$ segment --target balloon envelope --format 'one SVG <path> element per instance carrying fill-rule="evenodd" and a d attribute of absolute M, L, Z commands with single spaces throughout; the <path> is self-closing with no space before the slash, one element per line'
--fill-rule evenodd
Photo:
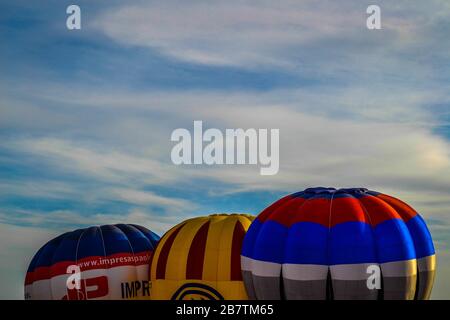
<path fill-rule="evenodd" d="M 433 285 L 435 270 L 435 252 L 431 236 L 424 221 L 415 210 L 403 202 L 391 196 L 361 188 L 346 189 L 322 188 L 311 188 L 282 198 L 260 213 L 250 227 L 244 239 L 241 255 L 241 263 L 245 285 L 250 298 L 265 299 L 428 299 Z"/>
<path fill-rule="evenodd" d="M 162 237 L 155 251 L 151 264 L 151 299 L 160 300 L 165 300 L 169 299 L 178 300 L 205 299 L 210 300 L 235 299 L 247 299 L 247 295 L 243 284 L 240 263 L 240 252 L 244 235 L 254 217 L 242 214 L 219 214 L 190 219 L 181 223 L 170 230 Z"/>
<path fill-rule="evenodd" d="M 25 299 L 40 300 L 40 299 L 53 300 L 65 299 L 72 300 L 99 299 L 140 299 L 149 297 L 148 264 L 159 237 L 158 235 L 139 225 L 125 224 L 94 226 L 65 233 L 50 241 L 39 250 L 30 263 L 25 280 Z M 78 281 L 72 272 L 80 270 Z"/>

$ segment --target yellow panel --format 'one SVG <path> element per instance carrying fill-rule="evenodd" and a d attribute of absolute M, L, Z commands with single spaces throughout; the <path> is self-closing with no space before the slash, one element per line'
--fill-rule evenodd
<path fill-rule="evenodd" d="M 243 215 L 245 214 L 237 216 L 240 222 L 241 222 L 243 226 L 245 231 L 247 231 L 251 224 L 254 219 L 254 216 L 248 215 Z"/>
<path fill-rule="evenodd" d="M 425 262 L 423 268 L 424 266 L 423 271 L 431 271 L 436 269 L 436 255 L 434 254 L 423 258 L 420 259 L 423 260 Z M 419 265 L 419 272 L 423 270 L 421 270 L 422 265 L 420 263 Z"/>
<path fill-rule="evenodd" d="M 417 299 L 422 300 L 426 300 L 430 299 L 432 288 L 434 283 L 436 266 L 436 255 L 432 255 L 420 259 L 422 263 L 419 263 L 419 287 L 415 290 L 418 290 L 417 295 Z M 420 278 L 423 277 L 425 276 L 425 278 Z"/>
<path fill-rule="evenodd" d="M 245 289 L 244 284 L 242 281 L 220 281 L 218 282 L 217 283 L 216 288 L 222 295 L 225 299 L 226 300 L 248 300 L 248 296 Z"/>
<path fill-rule="evenodd" d="M 188 290 L 191 291 L 196 291 L 199 293 L 190 293 L 183 298 L 186 299 L 193 300 L 198 299 L 209 299 L 208 297 L 218 298 L 215 291 L 216 291 L 226 300 L 234 299 L 235 300 L 243 300 L 248 299 L 243 282 L 239 281 L 203 281 L 195 280 L 197 281 L 179 280 L 168 280 L 158 279 L 152 283 L 151 300 L 168 300 L 174 298 L 182 298 L 183 287 L 185 287 L 184 291 Z M 174 296 L 177 291 L 179 295 L 175 297 Z"/>
<path fill-rule="evenodd" d="M 159 280 L 152 281 L 151 285 L 152 285 L 151 289 L 150 298 L 152 300 L 170 300 L 173 295 L 175 292 L 181 285 L 184 281 L 178 280 L 173 280 L 157 279 Z"/>
<path fill-rule="evenodd" d="M 235 226 L 238 221 L 238 217 L 234 215 L 229 217 L 222 222 L 223 226 L 222 233 L 218 255 L 218 269 L 216 281 L 230 281 L 231 265 L 231 254 L 233 234 Z"/>
<path fill-rule="evenodd" d="M 224 226 L 223 221 L 228 217 L 223 215 L 213 215 L 209 217 L 210 219 L 210 224 L 206 244 L 202 278 L 203 280 L 216 281 L 217 278 L 219 253 L 220 244 L 223 240 L 223 228 Z"/>

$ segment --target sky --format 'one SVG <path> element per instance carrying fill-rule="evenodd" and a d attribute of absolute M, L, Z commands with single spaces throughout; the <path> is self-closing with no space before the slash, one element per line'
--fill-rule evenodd
<path fill-rule="evenodd" d="M 163 1 L 0 1 L 0 278 L 2 299 L 22 299 L 24 274 L 34 252 L 47 241 L 62 232 L 85 226 L 123 222 L 141 224 L 160 234 L 187 217 L 220 212 L 239 212 L 256 214 L 282 196 L 314 186 L 365 187 L 398 197 L 410 204 L 424 217 L 433 236 L 437 252 L 438 269 L 432 299 L 450 299 L 450 4 L 447 0 L 351 1 Z M 280 169 L 277 175 L 261 176 L 258 167 L 249 165 L 177 166 L 171 162 L 171 132 L 178 128 L 193 129 L 193 120 L 202 120 L 205 128 L 280 128 Z M 380 5 L 382 30 L 366 29 L 366 8 L 371 4 Z M 72 3 L 81 7 L 81 30 L 67 30 L 66 9 Z"/>

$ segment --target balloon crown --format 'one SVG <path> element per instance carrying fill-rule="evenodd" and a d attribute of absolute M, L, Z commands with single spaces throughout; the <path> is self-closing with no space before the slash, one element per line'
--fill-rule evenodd
<path fill-rule="evenodd" d="M 315 187 L 313 188 L 308 188 L 302 191 L 294 193 L 293 196 L 303 196 L 307 195 L 312 197 L 317 196 L 323 196 L 327 197 L 351 195 L 352 196 L 361 196 L 365 194 L 371 194 L 373 195 L 378 193 L 370 190 L 366 188 L 342 188 L 338 189 L 330 187 Z"/>
<path fill-rule="evenodd" d="M 341 188 L 337 189 L 332 187 L 311 187 L 313 188 L 308 188 L 301 192 L 303 193 L 316 194 L 343 194 L 341 193 L 350 194 L 361 194 L 369 192 L 370 191 L 366 188 L 359 187 L 353 188 Z"/>

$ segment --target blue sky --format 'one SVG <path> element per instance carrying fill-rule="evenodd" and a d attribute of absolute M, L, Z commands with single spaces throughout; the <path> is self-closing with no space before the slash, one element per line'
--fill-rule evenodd
<path fill-rule="evenodd" d="M 160 233 L 184 218 L 216 212 L 246 212 L 256 214 L 284 194 L 319 185 L 340 187 L 363 186 L 402 198 L 418 210 L 428 222 L 438 250 L 438 275 L 433 298 L 450 298 L 450 267 L 450 89 L 450 6 L 447 1 L 377 1 L 382 11 L 383 30 L 370 31 L 365 28 L 365 10 L 371 1 L 229 1 L 213 4 L 202 1 L 120 1 L 76 2 L 82 9 L 82 30 L 70 31 L 65 28 L 66 7 L 73 2 L 59 1 L 34 2 L 0 0 L 0 173 L 0 281 L 4 284 L 0 298 L 21 298 L 24 272 L 33 252 L 52 236 L 64 230 L 95 224 L 121 222 L 140 223 Z M 177 128 L 192 128 L 193 120 L 203 120 L 206 127 L 227 128 L 280 128 L 280 172 L 274 176 L 260 176 L 258 168 L 249 166 L 174 166 L 170 160 L 170 133 Z"/>

